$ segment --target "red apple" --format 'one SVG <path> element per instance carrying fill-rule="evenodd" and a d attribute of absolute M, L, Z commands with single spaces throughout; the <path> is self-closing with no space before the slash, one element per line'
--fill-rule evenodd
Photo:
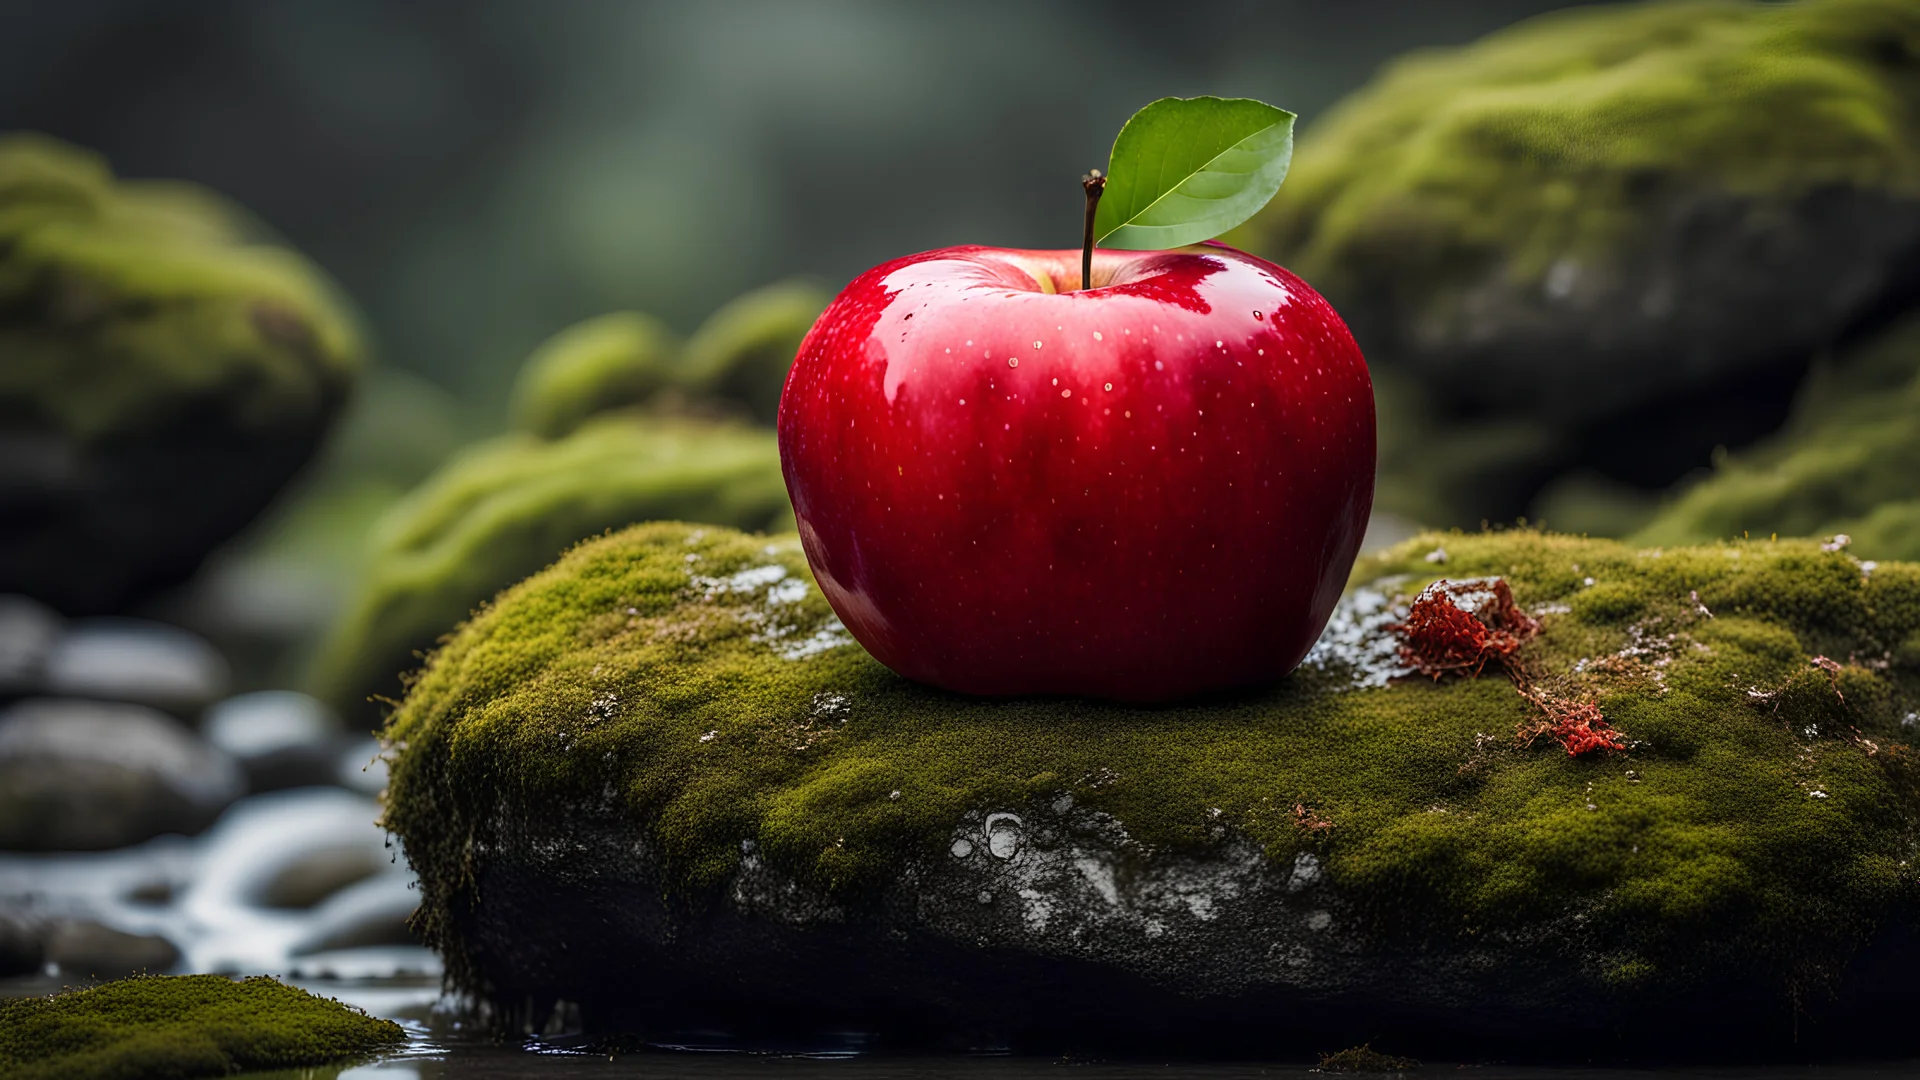
<path fill-rule="evenodd" d="M 1167 251 L 1096 251 L 1090 289 L 1080 290 L 1082 252 L 956 247 L 896 259 L 859 275 L 825 311 L 804 341 L 786 383 L 777 421 L 783 468 L 808 560 L 827 599 L 856 639 L 896 673 L 954 691 L 995 696 L 1055 693 L 1145 703 L 1275 680 L 1293 669 L 1321 632 L 1341 592 L 1370 516 L 1375 462 L 1375 419 L 1370 377 L 1351 334 L 1324 298 L 1286 270 L 1222 244 Z"/>

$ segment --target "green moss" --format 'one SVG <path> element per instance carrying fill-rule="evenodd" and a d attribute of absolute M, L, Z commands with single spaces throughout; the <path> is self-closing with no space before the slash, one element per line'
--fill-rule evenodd
<path fill-rule="evenodd" d="M 372 717 L 368 696 L 392 696 L 401 690 L 400 675 L 418 666 L 418 656 L 499 590 L 554 560 L 568 545 L 611 528 L 657 518 L 692 519 L 757 529 L 791 519 L 774 436 L 769 430 L 682 418 L 614 415 L 594 419 L 569 436 L 552 442 L 512 434 L 474 445 L 380 518 L 359 588 L 318 656 L 313 681 L 318 692 L 352 715 Z"/>
<path fill-rule="evenodd" d="M 562 437 L 579 427 L 588 417 L 622 407 L 640 404 L 676 382 L 679 344 L 670 330 L 658 320 L 640 313 L 618 312 L 593 318 L 567 328 L 540 346 L 521 368 L 510 405 L 514 428 L 548 439 Z"/>
<path fill-rule="evenodd" d="M 177 183 L 115 180 L 97 157 L 51 139 L 18 135 L 0 138 L 0 356 L 0 423 L 58 432 L 80 442 L 150 433 L 171 423 L 192 421 L 213 400 L 243 429 L 270 434 L 289 424 L 304 431 L 340 400 L 363 350 L 353 320 L 323 275 L 298 255 L 266 240 L 243 212 L 201 189 Z"/>
<path fill-rule="evenodd" d="M 807 282 L 791 281 L 768 286 L 742 295 L 713 313 L 687 342 L 684 363 L 684 383 L 693 396 L 716 396 L 744 403 L 757 420 L 770 423 L 775 419 L 786 375 L 807 332 L 829 301 L 831 296 Z"/>
<path fill-rule="evenodd" d="M 1362 563 L 1354 576 L 1409 595 L 1436 575 L 1427 553 L 1443 546 L 1448 576 L 1503 575 L 1546 627 L 1521 654 L 1540 688 L 1594 701 L 1633 744 L 1626 754 L 1572 760 L 1549 740 L 1515 741 L 1537 715 L 1502 676 L 1359 687 L 1339 668 L 1306 667 L 1267 692 L 1153 709 L 1064 700 L 981 700 L 934 691 L 895 677 L 848 640 L 809 577 L 797 540 L 656 523 L 584 543 L 477 615 L 434 656 L 387 729 L 395 753 L 387 818 L 422 877 L 424 926 L 459 981 L 475 979 L 457 929 L 497 823 L 613 801 L 662 855 L 681 902 L 698 905 L 736 868 L 742 839 L 799 879 L 856 903 L 918 856 L 938 858 L 965 812 L 1064 793 L 1115 816 L 1146 848 L 1205 848 L 1222 822 L 1284 860 L 1313 845 L 1335 885 L 1378 934 L 1459 937 L 1523 927 L 1578 908 L 1588 931 L 1617 946 L 1597 985 L 1622 988 L 1741 970 L 1783 984 L 1832 972 L 1881 921 L 1916 898 L 1911 858 L 1920 803 L 1893 771 L 1914 736 L 1897 722 L 1920 696 L 1920 682 L 1877 664 L 1920 631 L 1920 568 L 1900 563 L 1864 578 L 1852 560 L 1802 541 L 1639 551 L 1614 543 L 1534 533 L 1425 535 Z M 1814 654 L 1859 660 L 1837 678 L 1810 664 Z M 1304 803 L 1335 826 L 1303 831 L 1294 808 Z"/>
<path fill-rule="evenodd" d="M 1492 262 L 1522 281 L 1539 281 L 1558 258 L 1601 255 L 1644 227 L 1646 206 L 1678 189 L 1788 198 L 1832 184 L 1911 195 L 1920 193 L 1920 140 L 1913 137 L 1920 83 L 1908 58 L 1920 36 L 1920 12 L 1903 0 L 1816 0 L 1794 4 L 1686 0 L 1570 10 L 1529 20 L 1463 48 L 1417 52 L 1392 64 L 1374 81 L 1305 130 L 1283 192 L 1236 239 L 1254 249 L 1275 254 L 1331 295 L 1402 286 L 1418 294 L 1398 298 L 1416 308 L 1446 303 L 1452 283 Z"/>
<path fill-rule="evenodd" d="M 235 982 L 219 975 L 139 977 L 43 998 L 0 1000 L 0 1072 L 15 1080 L 89 1080 L 95 1078 L 122 1080 L 225 1076 L 239 1071 L 327 1065 L 398 1048 L 406 1039 L 400 1026 L 262 976 Z"/>
<path fill-rule="evenodd" d="M 1635 537 L 1645 543 L 1687 543 L 1740 535 L 1850 535 L 1856 556 L 1877 559 L 1920 559 L 1920 315 L 1905 319 L 1840 358 L 1818 366 L 1800 392 L 1791 421 L 1780 433 L 1749 452 L 1721 461 L 1712 476 L 1683 493 Z"/>

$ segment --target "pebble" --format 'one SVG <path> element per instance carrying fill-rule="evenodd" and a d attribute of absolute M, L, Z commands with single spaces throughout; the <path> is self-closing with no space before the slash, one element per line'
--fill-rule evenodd
<path fill-rule="evenodd" d="M 322 952 L 378 946 L 418 944 L 418 940 L 407 925 L 418 904 L 419 896 L 410 873 L 387 873 L 352 886 L 331 897 L 315 912 L 309 930 L 290 947 L 291 955 L 298 957 Z"/>
<path fill-rule="evenodd" d="M 208 642 L 189 632 L 163 623 L 128 618 L 103 618 L 78 621 L 56 642 L 45 662 L 45 691 L 61 696 L 137 702 L 184 715 L 195 714 L 224 695 L 231 677 L 227 662 Z"/>
<path fill-rule="evenodd" d="M 167 832 L 194 833 L 205 827 L 243 792 L 244 780 L 236 763 L 169 717 L 139 704 L 31 698 L 0 711 L 0 837 L 0 850 L 47 851 L 99 850 L 127 846 Z"/>
<path fill-rule="evenodd" d="M 130 933 L 87 919 L 63 920 L 50 928 L 44 942 L 44 961 L 57 967 L 62 974 L 100 979 L 119 978 L 142 972 L 163 973 L 174 967 L 181 958 L 180 952 L 170 941 L 159 935 Z"/>
<path fill-rule="evenodd" d="M 202 719 L 202 730 L 209 742 L 234 757 L 246 772 L 250 790 L 257 793 L 287 788 L 336 783 L 343 736 L 338 718 L 321 701 L 297 691 L 271 690 L 238 695 L 215 704 Z"/>
<path fill-rule="evenodd" d="M 0 695 L 17 695 L 35 692 L 42 683 L 46 661 L 62 632 L 62 620 L 51 609 L 27 596 L 0 594 Z"/>

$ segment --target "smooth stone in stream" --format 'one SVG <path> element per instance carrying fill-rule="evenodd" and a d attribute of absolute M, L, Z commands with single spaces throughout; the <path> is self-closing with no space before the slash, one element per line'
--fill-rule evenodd
<path fill-rule="evenodd" d="M 226 660 L 204 639 L 180 628 L 146 620 L 119 618 L 81 620 L 61 639 L 46 660 L 45 685 L 48 692 L 61 696 L 137 702 L 183 715 L 193 715 L 226 693 L 231 674 Z"/>
<path fill-rule="evenodd" d="M 180 961 L 180 951 L 164 937 L 153 934 L 129 933 L 90 919 L 59 921 L 49 929 L 44 942 L 45 961 L 57 966 L 63 974 L 100 979 L 119 978 L 138 973 L 164 973 Z"/>
<path fill-rule="evenodd" d="M 46 661 L 63 630 L 61 618 L 45 605 L 22 595 L 0 595 L 0 695 L 30 694 L 40 686 Z"/>
<path fill-rule="evenodd" d="M 197 833 L 243 792 L 244 780 L 235 762 L 167 716 L 137 704 L 33 698 L 0 711 L 0 850 L 32 851 L 99 850 L 127 846 L 163 833 Z"/>
<path fill-rule="evenodd" d="M 250 790 L 254 793 L 296 787 L 336 783 L 342 735 L 340 723 L 330 709 L 310 696 L 296 691 L 270 690 L 244 694 L 221 701 L 208 710 L 201 723 L 202 729 L 209 742 L 232 755 L 246 771 Z"/>

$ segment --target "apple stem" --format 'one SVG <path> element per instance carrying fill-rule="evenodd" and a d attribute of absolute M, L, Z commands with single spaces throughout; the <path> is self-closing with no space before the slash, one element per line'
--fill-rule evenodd
<path fill-rule="evenodd" d="M 1105 188 L 1106 178 L 1100 170 L 1093 169 L 1083 177 L 1082 182 L 1086 197 L 1082 270 L 1082 291 L 1091 289 L 1091 261 L 1094 248 L 1094 231 L 1096 208 Z"/>

